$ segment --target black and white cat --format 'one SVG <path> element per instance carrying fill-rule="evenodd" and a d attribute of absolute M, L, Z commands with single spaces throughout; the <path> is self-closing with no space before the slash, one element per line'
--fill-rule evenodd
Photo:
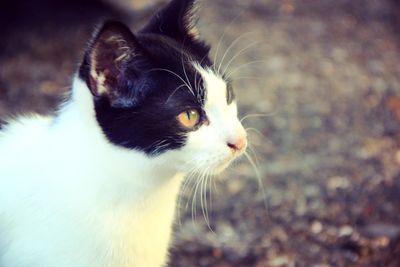
<path fill-rule="evenodd" d="M 0 267 L 158 267 L 166 265 L 176 200 L 183 178 L 188 174 L 207 172 L 211 174 L 219 173 L 247 148 L 246 133 L 237 117 L 237 109 L 230 83 L 214 69 L 208 56 L 209 48 L 198 36 L 192 19 L 195 5 L 194 0 L 173 0 L 156 14 L 143 29 L 134 34 L 120 22 L 106 22 L 95 34 L 89 45 L 78 73 L 74 79 L 71 96 L 54 117 L 29 116 L 8 122 L 0 133 Z"/>

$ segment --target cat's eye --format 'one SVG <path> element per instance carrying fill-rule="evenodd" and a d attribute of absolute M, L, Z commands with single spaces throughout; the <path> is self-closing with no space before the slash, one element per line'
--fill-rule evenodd
<path fill-rule="evenodd" d="M 184 127 L 188 129 L 191 129 L 198 125 L 198 124 L 200 121 L 200 116 L 199 112 L 195 109 L 190 109 L 180 113 L 177 118 L 180 124 Z"/>

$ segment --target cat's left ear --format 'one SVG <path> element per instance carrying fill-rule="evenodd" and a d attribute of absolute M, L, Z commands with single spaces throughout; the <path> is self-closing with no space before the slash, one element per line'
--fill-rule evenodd
<path fill-rule="evenodd" d="M 84 59 L 79 72 L 80 77 L 85 80 L 92 94 L 95 98 L 104 97 L 108 98 L 112 106 L 131 106 L 139 103 L 145 95 L 145 89 L 141 86 L 131 86 L 127 81 L 133 81 L 137 82 L 139 76 L 146 63 L 144 52 L 136 38 L 129 28 L 120 22 L 114 21 L 107 21 L 94 35 L 85 54 Z"/>
<path fill-rule="evenodd" d="M 154 15 L 147 24 L 140 32 L 147 33 L 153 33 L 167 36 L 188 47 L 195 46 L 195 50 L 208 54 L 209 48 L 200 38 L 196 25 L 197 20 L 196 13 L 199 4 L 197 0 L 173 0 Z"/>

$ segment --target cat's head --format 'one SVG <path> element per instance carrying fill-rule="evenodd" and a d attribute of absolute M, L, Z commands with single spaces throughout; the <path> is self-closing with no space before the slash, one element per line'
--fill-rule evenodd
<path fill-rule="evenodd" d="M 173 0 L 159 12 L 155 14 L 145 27 L 134 35 L 128 27 L 118 22 L 106 22 L 95 34 L 87 50 L 78 75 L 85 82 L 93 95 L 96 118 L 104 134 L 113 145 L 144 152 L 148 157 L 166 157 L 179 171 L 206 170 L 215 173 L 221 171 L 235 158 L 244 152 L 247 144 L 246 133 L 237 117 L 237 108 L 231 84 L 224 76 L 216 71 L 208 55 L 209 47 L 199 37 L 193 19 L 195 0 Z"/>

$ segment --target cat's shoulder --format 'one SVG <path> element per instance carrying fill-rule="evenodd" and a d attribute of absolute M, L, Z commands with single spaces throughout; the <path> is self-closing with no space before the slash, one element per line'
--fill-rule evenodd
<path fill-rule="evenodd" d="M 0 130 L 0 146 L 3 146 L 10 142 L 20 142 L 23 140 L 34 140 L 45 133 L 49 128 L 54 121 L 54 117 L 50 116 L 45 116 L 34 114 L 22 116 L 13 119 L 3 120 L 1 121 Z"/>

